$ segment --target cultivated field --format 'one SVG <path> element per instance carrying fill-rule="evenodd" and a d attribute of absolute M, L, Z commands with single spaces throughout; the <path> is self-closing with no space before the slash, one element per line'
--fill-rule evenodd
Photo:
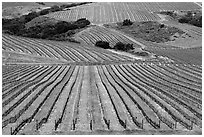
<path fill-rule="evenodd" d="M 177 3 L 179 2 L 167 3 L 159 2 L 151 3 L 145 2 L 131 3 L 122 2 L 118 3 L 93 3 L 78 7 L 74 8 L 71 8 L 71 10 L 57 12 L 49 14 L 46 16 L 61 20 L 68 21 L 74 21 L 80 18 L 84 18 L 84 17 L 91 21 L 94 24 L 101 24 L 115 22 L 120 22 L 124 20 L 125 19 L 129 19 L 132 21 L 149 21 L 160 20 L 160 17 L 156 14 L 154 12 L 170 10 L 187 10 L 200 9 L 202 8 L 198 5 L 194 3 L 187 3 L 183 2 Z"/>
<path fill-rule="evenodd" d="M 2 96 L 3 100 L 2 104 L 3 134 L 10 134 L 10 128 L 12 127 L 12 134 L 31 133 L 33 130 L 42 134 L 51 134 L 55 131 L 69 132 L 76 130 L 80 131 L 103 130 L 114 130 L 118 131 L 127 129 L 132 130 L 138 129 L 153 130 L 189 130 L 201 128 L 202 112 L 201 67 L 189 65 L 161 64 L 163 65 L 143 63 L 144 64 L 116 65 L 88 66 L 44 66 L 38 65 L 36 66 L 22 65 L 3 66 L 3 87 Z"/>
<path fill-rule="evenodd" d="M 201 9 L 200 4 L 183 2 L 147 3 L 143 2 L 137 3 L 108 3 L 92 3 L 80 6 L 70 8 L 70 10 L 56 12 L 46 15 L 60 20 L 73 21 L 85 17 L 93 23 L 72 37 L 81 43 L 62 41 L 47 40 L 16 36 L 2 33 L 2 134 L 7 135 L 32 135 L 85 134 L 184 134 L 202 134 L 202 28 L 192 26 L 178 23 L 172 20 L 163 20 L 154 12 L 170 10 L 188 10 Z M 129 33 L 108 27 L 102 24 L 121 22 L 125 19 L 129 19 L 132 21 L 158 21 L 170 26 L 178 27 L 185 32 L 185 38 L 176 40 L 172 42 L 158 43 L 147 41 L 140 38 L 136 38 Z M 133 44 L 134 50 L 150 52 L 153 56 L 152 58 L 138 57 L 135 53 L 100 48 L 95 46 L 95 43 L 100 40 L 109 42 L 112 48 L 118 42 Z M 192 41 L 188 46 L 183 41 Z"/>
<path fill-rule="evenodd" d="M 92 45 L 94 46 L 97 41 L 110 41 L 110 46 L 112 47 L 118 42 L 127 43 L 125 44 L 130 43 L 134 44 L 134 47 L 137 48 L 141 48 L 142 46 L 135 42 L 130 39 L 132 38 L 130 38 L 125 35 L 125 36 L 120 33 L 116 32 L 102 26 L 94 26 L 92 27 L 87 29 L 81 32 L 76 35 L 75 36 L 75 37 L 83 42 L 88 45 Z"/>
<path fill-rule="evenodd" d="M 111 52 L 103 49 L 94 48 L 93 46 L 88 46 L 79 44 L 75 44 L 67 42 L 60 42 L 44 40 L 31 39 L 31 38 L 16 37 L 9 35 L 3 35 L 2 44 L 3 42 L 2 48 L 5 53 L 9 52 L 10 53 L 16 53 L 26 55 L 32 55 L 49 59 L 53 59 L 66 63 L 95 62 L 118 61 L 124 61 L 133 60 L 130 57 L 114 53 Z"/>

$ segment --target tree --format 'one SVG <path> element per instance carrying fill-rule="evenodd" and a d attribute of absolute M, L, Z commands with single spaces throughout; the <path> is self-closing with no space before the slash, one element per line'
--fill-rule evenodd
<path fill-rule="evenodd" d="M 90 21 L 85 18 L 80 18 L 82 19 L 79 19 L 73 23 L 78 26 L 77 27 L 77 28 L 81 28 L 85 27 L 90 24 Z"/>
<path fill-rule="evenodd" d="M 125 51 L 133 50 L 134 49 L 133 44 L 128 44 L 130 43 L 126 44 L 122 43 L 123 42 L 119 42 L 115 44 L 114 49 L 118 50 Z"/>
<path fill-rule="evenodd" d="M 71 30 L 71 25 L 70 27 L 71 24 L 67 22 L 63 21 L 61 21 L 56 24 L 55 25 L 55 29 L 58 34 L 63 33 L 69 30 L 70 28 Z"/>
<path fill-rule="evenodd" d="M 45 3 L 41 2 L 36 2 L 36 3 L 41 5 L 45 5 Z"/>
<path fill-rule="evenodd" d="M 134 23 L 129 20 L 131 19 L 125 19 L 123 22 L 123 26 L 128 26 L 133 24 Z"/>
<path fill-rule="evenodd" d="M 54 5 L 50 8 L 51 13 L 52 12 L 61 11 L 62 9 L 60 6 Z"/>
<path fill-rule="evenodd" d="M 38 17 L 38 16 L 37 12 L 32 12 L 27 15 L 25 15 L 25 22 L 28 22 L 37 17 Z"/>
<path fill-rule="evenodd" d="M 49 13 L 50 11 L 50 9 L 45 9 L 41 11 L 40 10 L 39 15 L 45 15 Z"/>
<path fill-rule="evenodd" d="M 103 41 L 97 41 L 95 45 L 95 46 L 100 47 L 106 49 L 111 49 L 110 45 L 109 47 L 109 42 Z"/>
<path fill-rule="evenodd" d="M 136 55 L 141 56 L 147 56 L 150 55 L 146 52 L 135 52 Z"/>
<path fill-rule="evenodd" d="M 202 27 L 202 16 L 194 18 L 190 21 L 188 22 L 193 25 L 198 27 Z"/>

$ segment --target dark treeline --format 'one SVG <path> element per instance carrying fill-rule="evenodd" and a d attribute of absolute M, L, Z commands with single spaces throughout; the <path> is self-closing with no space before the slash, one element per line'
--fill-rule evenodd
<path fill-rule="evenodd" d="M 60 11 L 66 8 L 81 5 L 86 4 L 89 2 L 85 2 L 81 3 L 75 3 L 63 5 L 59 6 L 55 5 L 50 8 L 37 12 L 32 12 L 26 15 L 22 15 L 22 16 L 18 18 L 8 19 L 3 18 L 2 21 L 2 26 L 3 32 L 8 34 L 20 36 L 35 38 L 47 39 L 58 40 L 68 40 L 73 42 L 77 42 L 73 39 L 69 37 L 75 33 L 74 29 L 75 30 L 78 29 L 83 28 L 90 24 L 90 21 L 85 18 L 80 19 L 74 22 L 70 22 L 60 21 L 58 23 L 50 25 L 50 24 L 39 25 L 27 28 L 26 29 L 25 24 L 29 22 L 35 18 L 40 16 L 43 15 L 48 14 L 52 12 Z"/>
<path fill-rule="evenodd" d="M 70 22 L 60 21 L 55 24 L 49 25 L 47 24 L 43 25 L 39 25 L 27 28 L 26 29 L 25 24 L 31 20 L 36 17 L 35 14 L 36 13 L 31 13 L 26 16 L 20 17 L 21 18 L 9 19 L 3 19 L 2 22 L 2 26 L 3 32 L 8 34 L 26 37 L 37 38 L 55 40 L 68 40 L 72 42 L 75 42 L 70 36 L 74 34 L 75 32 L 74 30 L 86 27 L 87 26 L 90 24 L 90 21 L 85 18 L 80 19 L 74 22 Z"/>
<path fill-rule="evenodd" d="M 117 42 L 114 46 L 115 47 L 111 47 L 109 44 L 109 42 L 105 41 L 97 41 L 95 44 L 95 46 L 106 49 L 112 49 L 124 51 L 129 51 L 134 49 L 133 44 L 128 44 L 130 43 L 126 44 L 121 42 Z"/>

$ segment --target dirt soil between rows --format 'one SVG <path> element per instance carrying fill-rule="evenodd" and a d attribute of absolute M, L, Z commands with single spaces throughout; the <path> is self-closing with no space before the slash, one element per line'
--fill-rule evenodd
<path fill-rule="evenodd" d="M 52 135 L 202 135 L 202 130 L 191 130 L 193 131 L 186 130 L 180 131 L 182 130 L 132 130 L 116 131 L 108 131 L 102 130 L 98 130 L 96 131 L 89 132 L 87 131 L 88 132 L 82 131 L 84 132 L 80 131 L 75 131 L 63 132 L 57 131 L 52 133 Z M 25 135 L 39 135 L 39 132 L 31 132 L 29 133 L 22 133 Z"/>

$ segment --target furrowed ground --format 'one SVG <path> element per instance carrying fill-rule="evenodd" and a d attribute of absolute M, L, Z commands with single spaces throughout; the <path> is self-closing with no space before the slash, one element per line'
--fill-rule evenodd
<path fill-rule="evenodd" d="M 121 30 L 101 24 L 121 22 L 125 19 L 130 19 L 133 21 L 157 21 L 161 22 L 161 18 L 153 12 L 167 10 L 187 10 L 200 9 L 201 7 L 194 3 L 127 3 L 91 3 L 86 5 L 78 6 L 69 10 L 56 12 L 46 15 L 46 16 L 68 21 L 86 17 L 91 21 L 92 25 L 74 35 L 74 36 L 80 43 L 29 38 L 5 34 L 2 34 L 2 134 L 6 135 L 11 134 L 19 135 L 28 134 L 40 135 L 57 134 L 145 134 L 202 134 L 202 46 L 201 44 L 202 32 L 200 28 L 174 22 L 166 19 L 163 23 L 167 25 L 176 27 L 184 31 L 188 37 L 169 42 L 161 43 L 150 42 L 136 37 L 127 31 Z M 107 50 L 95 46 L 95 43 L 100 40 L 109 42 L 112 48 L 118 42 L 133 44 L 134 50 L 149 52 L 153 54 L 152 58 L 139 57 L 135 54 L 113 50 Z M 186 40 L 190 41 L 194 39 L 193 45 L 186 45 L 181 42 Z"/>
<path fill-rule="evenodd" d="M 116 22 L 120 22 L 124 20 L 125 19 L 129 19 L 133 21 L 151 21 L 160 20 L 160 17 L 156 14 L 154 12 L 162 11 L 183 10 L 188 10 L 201 9 L 201 7 L 194 3 L 182 2 L 175 2 L 171 3 L 163 2 L 153 2 L 155 3 L 141 2 L 134 3 L 128 2 L 120 2 L 116 3 L 112 2 L 107 3 L 104 2 L 100 3 L 93 3 L 86 5 L 74 8 L 71 8 L 71 10 L 57 12 L 49 14 L 47 16 L 61 20 L 70 21 L 74 21 L 80 18 L 84 18 L 84 17 L 91 21 L 94 24 L 100 24 Z"/>

